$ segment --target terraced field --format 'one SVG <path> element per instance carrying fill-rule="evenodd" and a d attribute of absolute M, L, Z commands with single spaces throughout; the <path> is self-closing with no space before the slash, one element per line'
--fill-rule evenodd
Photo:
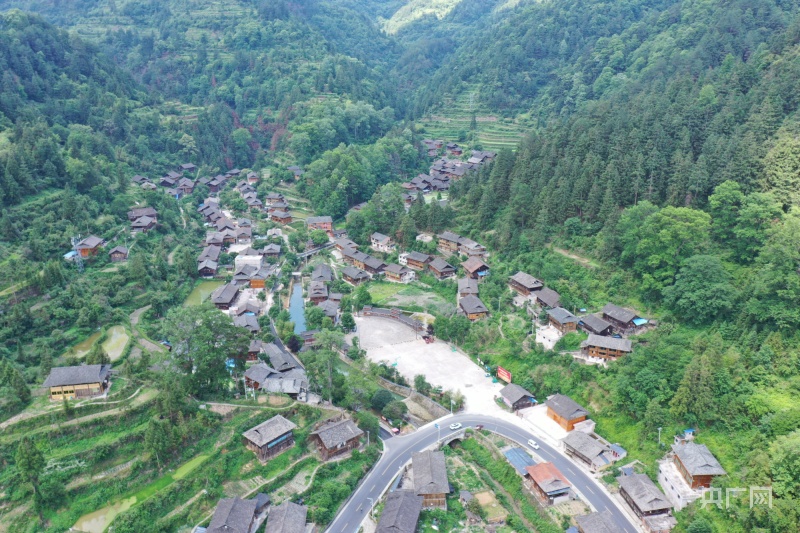
<path fill-rule="evenodd" d="M 499 117 L 491 114 L 477 102 L 477 93 L 469 89 L 454 97 L 446 98 L 440 109 L 420 119 L 418 123 L 424 127 L 425 137 L 438 138 L 448 141 L 456 141 L 460 135 L 469 134 L 472 114 L 474 109 L 476 116 L 476 137 L 472 145 L 480 144 L 485 149 L 497 151 L 503 148 L 515 149 L 519 141 L 530 127 L 528 121 L 523 117 L 517 117 L 513 119 Z M 470 94 L 475 94 L 471 99 Z"/>

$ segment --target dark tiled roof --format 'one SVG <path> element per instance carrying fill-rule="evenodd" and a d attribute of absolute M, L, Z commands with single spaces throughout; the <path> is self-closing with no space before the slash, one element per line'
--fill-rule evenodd
<path fill-rule="evenodd" d="M 590 334 L 587 340 L 586 340 L 581 343 L 581 347 L 587 347 L 591 346 L 605 348 L 627 352 L 631 352 L 631 341 L 627 339 L 619 339 L 617 338 Z"/>
<path fill-rule="evenodd" d="M 601 512 L 595 512 L 588 515 L 580 516 L 575 518 L 577 524 L 583 533 L 617 533 L 620 529 L 614 521 L 610 510 L 607 509 Z"/>
<path fill-rule="evenodd" d="M 588 416 L 588 412 L 573 400 L 567 396 L 560 394 L 555 394 L 546 401 L 546 405 L 552 409 L 557 414 L 566 420 L 570 420 L 582 417 L 583 416 Z"/>
<path fill-rule="evenodd" d="M 244 437 L 259 447 L 263 446 L 271 442 L 277 438 L 291 431 L 297 427 L 294 423 L 280 415 L 276 415 L 268 420 L 254 427 L 243 433 Z"/>
<path fill-rule="evenodd" d="M 415 495 L 413 491 L 405 490 L 398 490 L 391 493 L 387 496 L 383 512 L 377 527 L 376 533 L 415 533 L 419 517 L 422 507 L 423 500 L 422 496 Z"/>
<path fill-rule="evenodd" d="M 262 386 L 270 376 L 278 374 L 278 371 L 262 362 L 255 364 L 246 370 L 244 376 Z"/>
<path fill-rule="evenodd" d="M 309 225 L 313 224 L 317 224 L 332 223 L 332 217 L 328 216 L 315 216 L 313 217 L 308 217 L 306 221 Z"/>
<path fill-rule="evenodd" d="M 610 327 L 611 327 L 611 324 L 603 319 L 593 314 L 589 314 L 582 317 L 580 317 L 580 321 L 589 329 L 595 332 L 599 332 L 604 331 Z"/>
<path fill-rule="evenodd" d="M 557 307 L 549 310 L 547 314 L 561 324 L 572 323 L 577 323 L 579 319 L 567 310 L 561 307 Z"/>
<path fill-rule="evenodd" d="M 621 476 L 617 478 L 621 490 L 626 492 L 642 512 L 647 513 L 658 511 L 668 511 L 672 506 L 664 495 L 646 474 L 633 474 L 626 476 Z"/>
<path fill-rule="evenodd" d="M 432 256 L 419 252 L 413 251 L 408 254 L 407 259 L 419 262 L 426 262 L 430 260 Z"/>
<path fill-rule="evenodd" d="M 356 280 L 365 279 L 369 279 L 369 275 L 364 271 L 353 266 L 349 266 L 342 269 L 342 275 L 349 278 Z"/>
<path fill-rule="evenodd" d="M 438 272 L 454 271 L 456 269 L 442 258 L 436 257 L 429 264 L 430 267 Z"/>
<path fill-rule="evenodd" d="M 318 264 L 314 269 L 311 275 L 311 281 L 331 281 L 333 278 L 333 272 L 330 266 L 326 264 Z"/>
<path fill-rule="evenodd" d="M 51 387 L 69 385 L 76 385 L 98 383 L 103 382 L 108 376 L 111 370 L 111 365 L 82 365 L 78 366 L 58 367 L 50 369 L 52 370 L 42 386 L 47 387 Z"/>
<path fill-rule="evenodd" d="M 355 438 L 360 437 L 364 432 L 351 420 L 346 418 L 339 421 L 331 422 L 325 424 L 310 434 L 317 435 L 327 449 L 333 449 Z"/>
<path fill-rule="evenodd" d="M 84 239 L 77 244 L 77 248 L 87 248 L 91 249 L 96 247 L 102 244 L 103 239 L 93 235 Z"/>
<path fill-rule="evenodd" d="M 588 459 L 592 460 L 605 452 L 611 451 L 609 448 L 598 440 L 593 438 L 589 435 L 580 431 L 571 431 L 562 441 L 567 445 Z"/>
<path fill-rule="evenodd" d="M 470 278 L 461 278 L 457 280 L 458 286 L 458 294 L 473 294 L 477 295 L 479 291 L 478 284 L 477 280 Z"/>
<path fill-rule="evenodd" d="M 238 287 L 230 283 L 216 289 L 212 294 L 211 298 L 213 303 L 218 304 L 231 304 L 236 298 L 239 291 Z"/>
<path fill-rule="evenodd" d="M 535 293 L 535 297 L 540 301 L 547 307 L 556 307 L 559 305 L 560 297 L 559 293 L 551 289 L 545 287 Z"/>
<path fill-rule="evenodd" d="M 116 246 L 108 252 L 109 254 L 110 255 L 116 253 L 121 253 L 127 256 L 128 254 L 128 250 L 126 247 L 122 246 Z"/>
<path fill-rule="evenodd" d="M 417 495 L 438 494 L 449 493 L 449 484 L 447 478 L 447 474 L 444 453 L 440 451 L 426 451 L 422 452 L 415 452 L 412 456 L 412 464 L 414 483 L 414 490 Z"/>
<path fill-rule="evenodd" d="M 460 241 L 461 237 L 461 236 L 455 233 L 448 231 L 443 232 L 443 233 L 438 235 L 438 238 L 444 240 L 458 243 Z"/>
<path fill-rule="evenodd" d="M 603 313 L 608 316 L 623 323 L 627 323 L 630 322 L 638 316 L 633 312 L 627 309 L 617 306 L 610 303 L 603 307 Z"/>
<path fill-rule="evenodd" d="M 376 232 L 371 235 L 371 239 L 380 243 L 384 243 L 388 244 L 390 240 L 391 240 L 389 236 L 382 234 L 378 232 Z"/>
<path fill-rule="evenodd" d="M 464 262 L 460 264 L 467 272 L 473 273 L 483 268 L 490 268 L 484 261 L 477 257 L 471 257 Z"/>
<path fill-rule="evenodd" d="M 264 533 L 304 533 L 306 525 L 307 508 L 289 501 L 285 501 L 278 506 L 271 509 L 269 515 Z"/>
<path fill-rule="evenodd" d="M 533 397 L 533 394 L 528 391 L 519 385 L 511 383 L 507 385 L 501 389 L 500 394 L 506 399 L 513 404 L 519 400 L 526 397 Z"/>
<path fill-rule="evenodd" d="M 477 296 L 469 295 L 464 297 L 460 299 L 459 305 L 463 310 L 467 314 L 488 313 L 488 310 L 481 300 Z"/>
<path fill-rule="evenodd" d="M 676 444 L 672 445 L 672 450 L 678 457 L 690 475 L 709 475 L 714 476 L 725 475 L 726 472 L 714 456 L 705 445 L 692 442 L 684 444 Z"/>
<path fill-rule="evenodd" d="M 214 514 L 210 524 L 207 529 L 207 533 L 248 533 L 256 512 L 256 500 L 243 500 L 239 498 L 226 498 L 220 500 Z"/>
<path fill-rule="evenodd" d="M 322 309 L 326 316 L 331 317 L 337 317 L 339 307 L 337 303 L 333 301 L 329 300 L 326 300 L 316 305 Z"/>

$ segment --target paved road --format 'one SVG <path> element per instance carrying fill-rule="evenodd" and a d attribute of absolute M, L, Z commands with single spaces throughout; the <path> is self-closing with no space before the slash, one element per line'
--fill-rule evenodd
<path fill-rule="evenodd" d="M 393 438 L 384 443 L 386 450 L 372 471 L 341 510 L 327 530 L 328 533 L 356 533 L 366 513 L 370 511 L 370 498 L 376 503 L 379 496 L 410 459 L 413 452 L 422 450 L 434 444 L 441 434 L 442 438 L 450 433 L 449 424 L 459 422 L 465 427 L 483 424 L 485 429 L 496 433 L 527 447 L 527 440 L 536 436 L 508 421 L 490 416 L 470 414 L 461 414 L 439 420 L 440 430 L 431 425 L 417 431 L 411 435 Z M 637 529 L 628 517 L 612 502 L 607 494 L 599 489 L 596 481 L 551 447 L 537 440 L 541 446 L 537 452 L 542 458 L 553 463 L 583 495 L 597 511 L 610 510 L 619 532 L 636 533 Z"/>

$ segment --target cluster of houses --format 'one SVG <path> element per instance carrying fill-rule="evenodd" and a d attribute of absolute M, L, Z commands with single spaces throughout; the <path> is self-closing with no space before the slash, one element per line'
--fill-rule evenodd
<path fill-rule="evenodd" d="M 198 212 L 203 216 L 207 224 L 215 229 L 207 232 L 204 242 L 205 246 L 220 246 L 234 244 L 248 244 L 252 242 L 252 220 L 245 218 L 235 219 L 228 216 L 221 208 L 219 198 L 213 197 L 209 197 L 197 208 Z"/>
<path fill-rule="evenodd" d="M 638 332 L 651 322 L 632 311 L 608 302 L 599 314 L 586 314 L 579 317 L 560 305 L 560 294 L 544 286 L 542 282 L 533 276 L 524 272 L 518 272 L 508 279 L 509 287 L 522 297 L 522 301 L 531 303 L 546 312 L 549 324 L 563 334 L 581 330 L 588 334 L 588 339 L 581 343 L 581 355 L 603 361 L 614 360 L 633 351 L 631 341 L 624 337 Z"/>
<path fill-rule="evenodd" d="M 334 273 L 330 266 L 326 264 L 319 264 L 313 269 L 308 289 L 308 300 L 322 309 L 325 316 L 331 319 L 334 325 L 338 323 L 340 307 L 343 296 L 343 294 L 329 291 L 329 286 L 335 279 Z M 345 274 L 343 271 L 343 278 Z"/>
<path fill-rule="evenodd" d="M 78 260 L 77 258 L 86 259 L 96 256 L 106 243 L 103 239 L 94 235 L 91 235 L 74 244 L 73 249 L 64 255 L 63 259 L 70 262 L 74 262 Z M 122 245 L 117 245 L 108 251 L 108 255 L 111 262 L 123 262 L 128 259 L 129 251 L 127 247 Z"/>
<path fill-rule="evenodd" d="M 308 385 L 308 379 L 305 369 L 297 358 L 290 352 L 275 343 L 266 343 L 259 339 L 252 339 L 247 354 L 247 361 L 259 361 L 247 369 L 244 374 L 245 386 L 247 390 L 275 394 L 284 394 L 296 400 L 307 401 Z M 263 461 L 270 457 L 262 457 Z"/>
<path fill-rule="evenodd" d="M 254 533 L 260 530 L 266 533 L 316 533 L 316 525 L 307 522 L 308 507 L 287 500 L 278 505 L 273 506 L 269 494 L 259 493 L 249 499 L 242 499 L 238 497 L 220 499 L 208 527 L 195 527 L 193 533 Z M 260 529 L 266 520 L 265 530 Z"/>
<path fill-rule="evenodd" d="M 145 233 L 155 228 L 158 222 L 158 213 L 153 207 L 141 207 L 139 208 L 135 208 L 127 213 L 127 218 L 130 223 L 131 231 L 134 233 Z"/>
<path fill-rule="evenodd" d="M 219 192 L 229 180 L 239 177 L 243 172 L 239 169 L 232 169 L 223 174 L 212 177 L 202 177 L 196 180 L 186 176 L 186 174 L 193 175 L 198 171 L 197 167 L 191 163 L 185 163 L 178 166 L 176 170 L 169 171 L 155 182 L 149 178 L 141 175 L 135 175 L 132 179 L 133 183 L 145 190 L 156 190 L 160 185 L 167 194 L 177 199 L 192 193 L 197 185 L 205 185 L 213 193 Z M 258 173 L 250 172 L 247 176 L 248 183 L 255 184 L 259 181 Z"/>

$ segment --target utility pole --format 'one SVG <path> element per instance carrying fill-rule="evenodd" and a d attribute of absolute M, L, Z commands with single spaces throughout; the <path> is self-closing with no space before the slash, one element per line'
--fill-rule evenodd
<path fill-rule="evenodd" d="M 658 443 L 660 448 L 662 446 L 661 439 L 661 435 L 662 427 L 658 427 Z"/>
<path fill-rule="evenodd" d="M 373 514 L 374 506 L 374 500 L 371 498 L 367 498 L 370 502 L 370 517 L 373 518 L 374 518 L 374 512 Z"/>
<path fill-rule="evenodd" d="M 369 447 L 370 441 L 370 432 L 371 431 L 367 430 L 367 438 L 368 436 L 367 443 L 367 447 Z"/>

